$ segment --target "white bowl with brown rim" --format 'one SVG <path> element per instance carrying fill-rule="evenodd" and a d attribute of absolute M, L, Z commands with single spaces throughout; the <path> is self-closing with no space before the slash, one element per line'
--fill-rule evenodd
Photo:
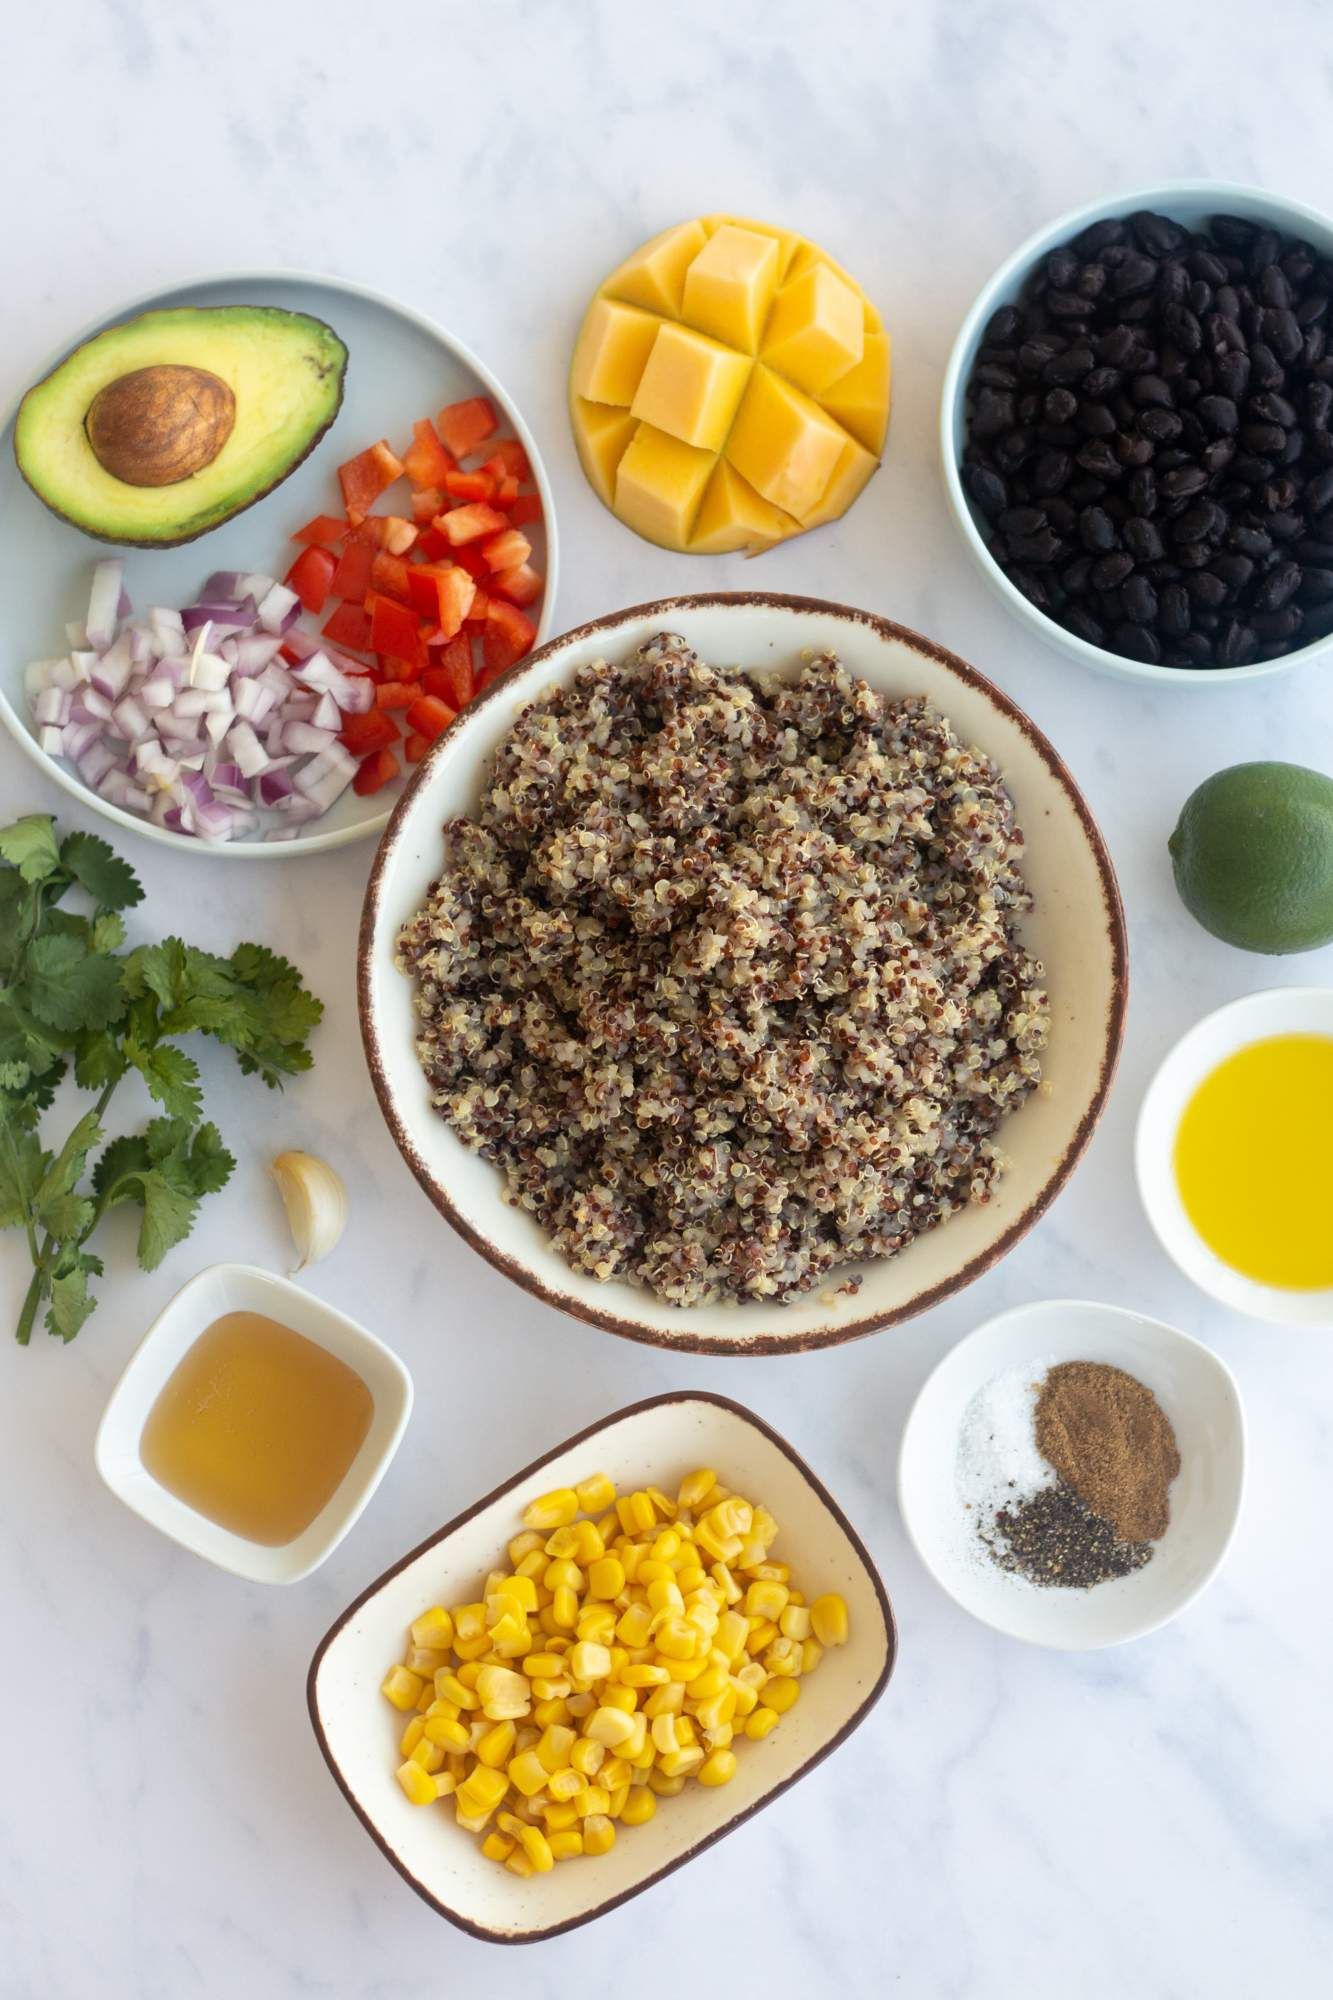
<path fill-rule="evenodd" d="M 897 1640 L 892 1608 L 871 1557 L 833 1497 L 788 1443 L 751 1411 L 723 1396 L 679 1390 L 616 1412 L 554 1448 L 424 1541 L 367 1588 L 335 1623 L 317 1648 L 308 1676 L 308 1705 L 320 1748 L 342 1793 L 386 1858 L 434 1910 L 473 1935 L 497 1943 L 533 1942 L 577 1927 L 629 1900 L 722 1839 L 804 1777 L 852 1735 L 882 1694 L 895 1664 Z M 849 1608 L 848 1640 L 827 1651 L 816 1672 L 802 1679 L 800 1699 L 766 1739 L 739 1744 L 736 1776 L 720 1789 L 689 1785 L 642 1826 L 621 1828 L 611 1852 L 522 1879 L 482 1855 L 478 1837 L 459 1829 L 448 1806 L 413 1807 L 394 1780 L 404 1719 L 378 1691 L 388 1668 L 402 1656 L 407 1626 L 431 1605 L 473 1601 L 532 1498 L 601 1471 L 624 1492 L 650 1483 L 674 1493 L 683 1475 L 711 1465 L 722 1482 L 768 1508 L 779 1524 L 775 1551 L 809 1595 L 840 1592 Z M 737 1855 L 737 1894 L 745 1894 L 742 1859 Z"/>
<path fill-rule="evenodd" d="M 436 742 L 383 834 L 368 886 L 359 939 L 358 998 L 364 1046 L 380 1108 L 408 1165 L 438 1210 L 473 1247 L 533 1296 L 609 1331 L 665 1347 L 704 1353 L 764 1354 L 830 1346 L 901 1321 L 941 1301 L 990 1268 L 1039 1219 L 1064 1184 L 1088 1141 L 1109 1092 L 1122 1035 L 1128 980 L 1124 921 L 1112 864 L 1086 803 L 1054 748 L 1010 698 L 963 660 L 910 631 L 869 613 L 815 600 L 753 593 L 675 598 L 614 613 L 554 640 L 484 692 Z M 680 634 L 705 660 L 751 669 L 796 669 L 803 651 L 830 649 L 871 686 L 890 695 L 922 694 L 1001 768 L 1027 840 L 1024 871 L 1037 905 L 1023 929 L 1024 942 L 1044 963 L 1053 1019 L 1042 1086 L 1001 1129 L 1009 1165 L 989 1203 L 964 1210 L 895 1257 L 835 1271 L 828 1285 L 784 1306 L 761 1302 L 678 1307 L 620 1280 L 602 1283 L 569 1267 L 531 1215 L 504 1202 L 500 1173 L 466 1147 L 433 1108 L 417 1057 L 411 982 L 395 967 L 394 941 L 442 871 L 444 822 L 475 809 L 494 753 L 524 705 L 591 659 L 623 657 L 663 629 Z M 836 1290 L 853 1271 L 863 1279 L 857 1291 Z"/>

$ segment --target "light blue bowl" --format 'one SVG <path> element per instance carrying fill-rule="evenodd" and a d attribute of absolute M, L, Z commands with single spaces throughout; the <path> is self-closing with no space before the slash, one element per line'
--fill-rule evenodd
<path fill-rule="evenodd" d="M 1150 208 L 1192 227 L 1219 211 L 1267 223 L 1285 235 L 1309 241 L 1323 256 L 1333 256 L 1333 221 L 1303 204 L 1261 190 L 1225 182 L 1200 180 L 1171 183 L 1116 194 L 1068 212 L 1027 238 L 989 279 L 961 325 L 946 370 L 941 403 L 940 438 L 945 485 L 950 507 L 966 546 L 994 592 L 1039 638 L 1079 664 L 1122 680 L 1188 687 L 1241 684 L 1282 674 L 1333 652 L 1333 633 L 1279 658 L 1231 668 L 1188 669 L 1138 662 L 1082 640 L 1035 607 L 1003 572 L 985 547 L 983 519 L 965 492 L 960 476 L 965 391 L 986 324 L 1000 306 L 1018 301 L 1024 282 L 1043 256 L 1098 220 Z"/>

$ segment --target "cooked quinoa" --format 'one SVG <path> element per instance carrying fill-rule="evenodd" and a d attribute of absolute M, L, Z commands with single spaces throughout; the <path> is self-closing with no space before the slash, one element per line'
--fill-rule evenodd
<path fill-rule="evenodd" d="M 595 661 L 524 710 L 499 750 L 478 812 L 447 823 L 445 872 L 399 940 L 398 964 L 415 979 L 419 1055 L 437 1111 L 504 1176 L 506 1199 L 531 1211 L 575 1269 L 645 1286 L 672 1303 L 794 1298 L 845 1264 L 889 1256 L 969 1202 L 986 1202 L 1003 1166 L 996 1130 L 1037 1086 L 1049 1019 L 1041 965 L 1022 949 L 1016 926 L 1032 903 L 1018 866 L 1023 842 L 1000 773 L 920 697 L 886 699 L 828 654 L 805 660 L 795 679 L 715 668 L 667 632 L 622 662 Z"/>

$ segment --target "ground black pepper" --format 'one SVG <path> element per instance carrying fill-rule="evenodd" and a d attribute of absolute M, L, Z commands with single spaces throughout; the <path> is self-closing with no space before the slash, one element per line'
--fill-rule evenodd
<path fill-rule="evenodd" d="M 1151 1541 L 1131 1542 L 1119 1540 L 1111 1523 L 1092 1512 L 1070 1487 L 1061 1481 L 997 1512 L 991 1532 L 982 1531 L 995 1563 L 1004 1570 L 1020 1573 L 1039 1586 L 1083 1589 L 1130 1574 L 1150 1561 L 1154 1546 Z"/>

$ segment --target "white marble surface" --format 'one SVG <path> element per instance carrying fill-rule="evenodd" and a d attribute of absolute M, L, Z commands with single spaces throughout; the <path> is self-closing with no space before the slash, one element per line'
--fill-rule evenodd
<path fill-rule="evenodd" d="M 999 7 L 744 0 L 383 9 L 357 4 L 55 0 L 10 21 L 1 94 L 6 161 L 4 399 L 75 326 L 132 295 L 209 269 L 290 264 L 378 283 L 431 311 L 484 353 L 516 392 L 546 448 L 564 529 L 561 623 L 690 585 L 754 583 L 830 595 L 892 614 L 973 658 L 1023 702 L 1068 757 L 1110 839 L 1132 924 L 1134 985 L 1128 1040 L 1112 1105 L 1076 1179 L 1038 1230 L 991 1276 L 927 1318 L 839 1353 L 763 1363 L 676 1361 L 581 1328 L 527 1303 L 441 1225 L 396 1158 L 365 1081 L 352 1014 L 352 947 L 367 849 L 255 873 L 136 847 L 157 922 L 283 942 L 330 1002 L 315 1077 L 275 1106 L 204 1056 L 241 1169 L 194 1236 L 153 1277 L 130 1276 L 116 1242 L 103 1306 L 73 1348 L 0 1346 L 0 1995 L 13 2000 L 179 2000 L 481 1990 L 493 1995 L 756 1993 L 1185 2000 L 1326 1993 L 1333 1928 L 1329 1466 L 1333 1459 L 1333 1344 L 1231 1319 L 1178 1279 L 1149 1236 L 1130 1183 L 1133 1111 L 1158 1053 L 1198 1012 L 1264 982 L 1330 980 L 1333 954 L 1267 964 L 1211 943 L 1176 903 L 1162 845 L 1184 794 L 1206 773 L 1255 752 L 1332 763 L 1333 669 L 1229 694 L 1147 693 L 1087 678 L 1030 645 L 975 577 L 948 525 L 934 458 L 935 403 L 950 334 L 986 272 L 1029 228 L 1073 202 L 1177 172 L 1235 177 L 1326 204 L 1333 173 L 1325 13 L 1316 0 L 1075 9 L 1053 0 Z M 305 1663 L 334 1612 L 406 1546 L 549 1443 L 632 1397 L 686 1383 L 726 1389 L 781 1426 L 835 1488 L 880 1561 L 902 1623 L 902 1660 L 887 1696 L 854 1743 L 704 1862 L 591 1929 L 518 1955 L 476 1943 L 434 1918 L 380 1859 L 331 1786 L 304 1715 Z M 906 1547 L 892 1491 L 896 1443 L 907 1404 L 935 1359 L 977 1320 L 1018 1300 L 1075 1293 L 1139 1306 L 1210 1339 L 1238 1372 L 1250 1420 L 1252 1476 L 1244 1525 L 1222 1578 L 1177 1625 L 1131 1648 L 1082 1659 L 1033 1652 L 984 1632 L 942 1597 Z M 885 312 L 897 344 L 889 463 L 849 520 L 752 568 L 675 560 L 614 526 L 582 485 L 563 419 L 563 369 L 583 296 L 618 255 L 675 217 L 722 205 L 796 223 L 853 265 Z M 317 1578 L 287 1592 L 238 1584 L 161 1541 L 98 1487 L 90 1447 L 104 1397 L 149 1318 L 194 1269 L 230 1253 L 281 1266 L 285 1238 L 261 1165 L 277 1139 L 336 1159 L 354 1194 L 346 1246 L 310 1282 L 398 1345 L 417 1377 L 418 1410 L 398 1461 L 372 1509 Z M 0 742 L 0 801 L 76 814 Z M 21 1279 L 13 1241 L 0 1248 L 7 1313 Z"/>

